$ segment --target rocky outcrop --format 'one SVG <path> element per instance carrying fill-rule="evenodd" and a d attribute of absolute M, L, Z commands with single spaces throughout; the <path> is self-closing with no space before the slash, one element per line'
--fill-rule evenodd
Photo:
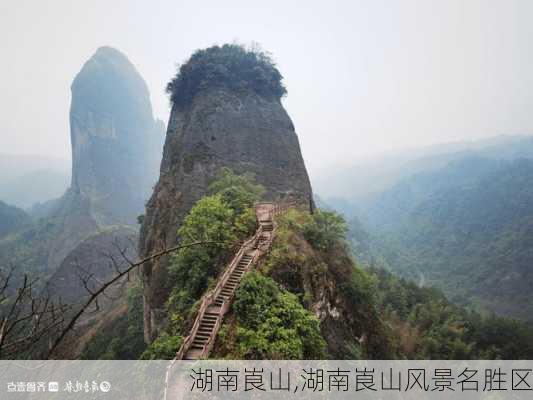
<path fill-rule="evenodd" d="M 278 99 L 260 95 L 252 90 L 232 90 L 222 87 L 216 87 L 198 92 L 187 105 L 174 104 L 169 121 L 159 180 L 147 205 L 145 218 L 141 229 L 140 254 L 145 256 L 175 244 L 178 240 L 176 233 L 181 222 L 194 203 L 206 193 L 208 185 L 222 167 L 228 167 L 237 173 L 251 172 L 255 174 L 257 182 L 266 188 L 266 199 L 270 200 L 291 197 L 306 205 L 310 204 L 312 196 L 311 188 L 292 121 Z M 144 266 L 143 275 L 145 294 L 145 339 L 151 342 L 165 323 L 164 306 L 170 289 L 167 277 L 168 257 L 164 257 Z"/>
<path fill-rule="evenodd" d="M 101 223 L 135 223 L 135 218 L 144 211 L 144 203 L 151 193 L 153 184 L 156 183 L 163 138 L 162 123 L 154 120 L 146 84 L 133 65 L 121 52 L 109 47 L 102 47 L 87 61 L 72 83 L 72 100 L 70 114 L 72 154 L 72 178 L 70 192 L 87 200 L 91 215 Z"/>
<path fill-rule="evenodd" d="M 64 196 L 58 201 L 51 215 L 55 220 L 61 221 L 62 227 L 58 236 L 50 245 L 49 264 L 54 271 L 62 262 L 85 239 L 113 225 L 136 225 L 136 217 L 143 213 L 144 205 L 156 181 L 164 134 L 163 122 L 154 120 L 146 84 L 133 65 L 121 52 L 109 47 L 102 47 L 86 62 L 72 83 L 72 98 L 70 116 L 72 155 L 72 183 Z"/>
<path fill-rule="evenodd" d="M 72 101 L 70 115 L 72 150 L 72 185 L 63 196 L 40 207 L 33 215 L 35 219 L 14 235 L 0 239 L 0 263 L 18 265 L 20 273 L 32 272 L 39 275 L 45 283 L 56 271 L 66 259 L 73 260 L 77 257 L 85 261 L 88 245 L 78 246 L 86 239 L 113 229 L 119 236 L 123 236 L 119 227 L 129 226 L 137 230 L 137 216 L 144 212 L 144 202 L 148 199 L 157 178 L 164 136 L 164 125 L 153 118 L 148 91 L 145 83 L 135 68 L 121 52 L 108 47 L 99 48 L 85 64 L 74 80 L 72 86 Z M 68 282 L 74 289 L 78 282 Z"/>

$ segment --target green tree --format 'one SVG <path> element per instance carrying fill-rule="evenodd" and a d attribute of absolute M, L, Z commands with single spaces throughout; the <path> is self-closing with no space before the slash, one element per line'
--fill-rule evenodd
<path fill-rule="evenodd" d="M 254 183 L 254 174 L 247 172 L 241 175 L 237 175 L 229 168 L 223 166 L 218 173 L 215 181 L 210 184 L 208 190 L 210 194 L 220 194 L 227 203 L 233 208 L 236 213 L 242 212 L 246 207 L 250 207 L 264 195 L 265 191 L 264 186 Z"/>
<path fill-rule="evenodd" d="M 205 291 L 229 260 L 237 242 L 246 238 L 252 234 L 256 227 L 256 218 L 253 203 L 258 200 L 264 191 L 263 187 L 254 183 L 251 174 L 237 175 L 227 168 L 221 168 L 216 180 L 209 187 L 209 195 L 200 199 L 190 211 L 177 233 L 182 243 L 189 243 L 199 241 L 208 242 L 203 246 L 196 246 L 182 249 L 173 256 L 169 267 L 172 289 L 168 302 L 170 313 L 171 326 L 170 333 L 179 333 L 192 311 L 192 307 Z"/>
<path fill-rule="evenodd" d="M 270 278 L 263 276 L 253 271 L 245 277 L 237 290 L 233 310 L 237 317 L 238 325 L 236 331 L 236 356 L 248 359 L 318 359 L 325 357 L 325 342 L 321 336 L 319 322 L 316 317 L 302 306 L 295 295 L 282 289 Z"/>
<path fill-rule="evenodd" d="M 172 257 L 169 269 L 174 289 L 172 290 L 169 302 L 173 311 L 179 314 L 184 314 L 186 309 L 190 308 L 207 288 L 209 279 L 215 277 L 220 270 L 216 267 L 229 257 L 229 251 L 237 240 L 237 236 L 233 224 L 235 213 L 222 199 L 220 194 L 205 197 L 198 201 L 188 214 L 178 232 L 181 242 L 186 243 L 199 241 L 212 242 L 203 246 L 195 246 L 182 249 Z"/>
<path fill-rule="evenodd" d="M 318 210 L 313 215 L 313 217 L 311 221 L 304 224 L 303 229 L 303 233 L 305 238 L 320 250 L 329 250 L 334 244 L 345 240 L 346 234 L 348 229 L 345 221 L 342 216 L 334 212 Z"/>

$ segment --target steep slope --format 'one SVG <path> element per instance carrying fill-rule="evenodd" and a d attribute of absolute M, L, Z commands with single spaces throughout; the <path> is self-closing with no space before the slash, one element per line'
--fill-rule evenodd
<path fill-rule="evenodd" d="M 384 359 L 395 357 L 387 328 L 380 316 L 373 297 L 372 282 L 365 272 L 356 267 L 343 242 L 342 222 L 331 219 L 332 215 L 320 211 L 314 215 L 294 209 L 280 219 L 272 250 L 257 269 L 257 276 L 246 278 L 237 291 L 234 305 L 216 345 L 218 352 L 213 357 L 284 359 L 319 358 L 347 359 L 360 357 Z M 304 309 L 311 314 L 319 326 L 318 337 L 308 318 L 302 315 Z M 291 299 L 297 300 L 294 306 Z"/>
<path fill-rule="evenodd" d="M 120 251 L 124 251 L 127 259 L 134 259 L 136 254 L 135 243 L 137 232 L 133 227 L 114 227 L 97 232 L 85 239 L 70 252 L 50 278 L 47 288 L 50 292 L 60 294 L 62 300 L 69 304 L 81 304 L 90 294 L 85 285 L 91 290 L 96 290 L 101 282 L 105 282 L 116 274 L 116 268 L 123 269 L 127 268 L 127 263 Z"/>
<path fill-rule="evenodd" d="M 30 222 L 30 218 L 23 210 L 0 201 L 0 238 L 1 238 L 11 233 L 16 231 L 22 227 Z"/>
<path fill-rule="evenodd" d="M 533 232 L 533 160 L 519 160 L 512 162 L 500 162 L 482 159 L 467 159 L 459 163 L 455 163 L 440 171 L 412 178 L 399 184 L 393 189 L 382 194 L 368 210 L 366 220 L 376 239 L 374 244 L 385 258 L 389 267 L 402 275 L 426 284 L 434 284 L 440 287 L 454 300 L 463 304 L 469 304 L 501 314 L 530 320 L 533 313 L 533 302 L 530 294 L 533 287 L 533 257 L 531 253 Z"/>
<path fill-rule="evenodd" d="M 281 77 L 271 62 L 264 57 L 232 45 L 226 45 L 196 52 L 182 68 L 171 86 L 173 105 L 168 127 L 159 181 L 147 206 L 139 246 L 141 255 L 147 255 L 178 242 L 176 232 L 181 222 L 194 203 L 206 193 L 208 186 L 222 167 L 228 167 L 237 173 L 255 173 L 256 181 L 266 188 L 266 199 L 274 200 L 283 197 L 292 197 L 309 206 L 312 197 L 310 184 L 292 122 L 281 104 L 280 93 L 270 89 L 275 83 L 279 84 Z M 144 267 L 145 303 L 145 327 L 147 340 L 152 340 L 163 325 L 166 317 L 163 309 L 169 293 L 167 274 L 168 257 L 162 258 Z M 267 80 L 267 89 L 253 74 L 258 71 L 273 75 L 272 81 Z"/>

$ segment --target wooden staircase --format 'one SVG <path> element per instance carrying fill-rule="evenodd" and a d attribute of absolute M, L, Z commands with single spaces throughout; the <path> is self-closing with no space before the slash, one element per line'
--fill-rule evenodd
<path fill-rule="evenodd" d="M 237 288 L 242 278 L 256 262 L 259 257 L 269 250 L 275 234 L 275 224 L 274 217 L 291 207 L 292 203 L 258 203 L 255 207 L 256 215 L 259 225 L 255 234 L 242 245 L 225 271 L 219 279 L 215 288 L 206 294 L 203 298 L 195 321 L 189 335 L 185 339 L 174 360 L 193 360 L 207 357 L 213 345 L 224 316 L 228 311 Z"/>

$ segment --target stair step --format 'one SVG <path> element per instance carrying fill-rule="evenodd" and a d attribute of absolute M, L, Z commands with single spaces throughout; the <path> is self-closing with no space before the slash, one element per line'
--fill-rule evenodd
<path fill-rule="evenodd" d="M 264 203 L 263 205 L 259 205 L 256 211 L 262 231 L 252 247 L 245 248 L 239 259 L 232 265 L 233 270 L 228 271 L 229 275 L 223 285 L 218 287 L 220 291 L 216 297 L 208 306 L 209 312 L 206 311 L 201 317 L 198 328 L 186 353 L 184 359 L 196 360 L 206 355 L 205 348 L 206 344 L 215 337 L 215 326 L 220 323 L 222 317 L 220 313 L 222 306 L 228 303 L 233 296 L 240 282 L 249 269 L 257 255 L 256 250 L 259 246 L 264 249 L 268 246 L 272 240 L 275 223 L 272 220 L 276 206 L 275 204 Z"/>
<path fill-rule="evenodd" d="M 199 329 L 198 327 L 198 332 L 205 333 L 205 334 L 209 334 L 213 331 L 214 327 L 215 326 L 204 326 L 200 325 Z"/>

